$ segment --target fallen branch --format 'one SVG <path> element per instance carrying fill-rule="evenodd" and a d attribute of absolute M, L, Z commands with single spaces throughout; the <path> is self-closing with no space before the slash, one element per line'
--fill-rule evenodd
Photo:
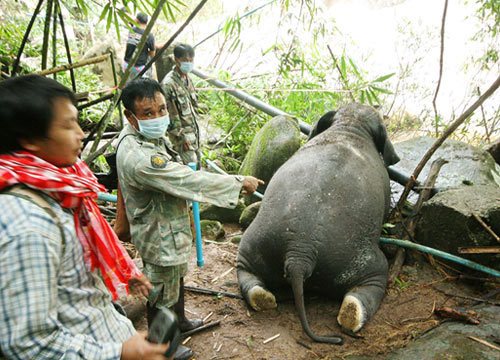
<path fill-rule="evenodd" d="M 440 53 L 439 72 L 439 76 L 438 81 L 432 102 L 435 115 L 435 125 L 436 137 L 438 134 L 438 117 L 439 119 L 437 108 L 436 101 L 440 87 L 442 78 L 443 68 L 444 47 L 445 27 L 446 17 L 448 4 L 448 0 L 445 0 L 444 8 L 443 12 L 441 28 L 440 39 Z"/>
<path fill-rule="evenodd" d="M 492 305 L 496 306 L 500 306 L 500 302 L 497 302 L 480 298 L 473 297 L 460 295 L 456 294 L 451 294 L 434 287 L 434 289 L 442 293 L 447 296 L 452 297 L 456 297 L 469 300 L 478 302 Z"/>
<path fill-rule="evenodd" d="M 500 351 L 500 347 L 497 346 L 492 344 L 485 340 L 469 335 L 468 338 L 469 338 L 484 345 L 496 350 Z"/>
<path fill-rule="evenodd" d="M 434 310 L 435 314 L 443 318 L 448 318 L 463 321 L 475 325 L 479 325 L 480 323 L 477 313 L 471 310 L 463 310 L 455 308 L 449 307 L 441 307 Z"/>
<path fill-rule="evenodd" d="M 184 338 L 186 338 L 194 334 L 207 329 L 220 325 L 220 320 L 206 324 L 203 325 L 194 329 L 187 331 L 181 334 Z"/>
<path fill-rule="evenodd" d="M 280 333 L 277 334 L 263 341 L 263 344 L 266 344 L 276 339 L 280 336 Z"/>
<path fill-rule="evenodd" d="M 424 188 L 419 195 L 419 197 L 415 206 L 412 214 L 406 227 L 410 238 L 413 237 L 415 230 L 417 217 L 424 202 L 430 198 L 432 191 L 440 170 L 443 165 L 448 162 L 440 157 L 432 163 L 427 180 L 424 184 Z M 404 264 L 406 251 L 402 246 L 397 251 L 388 279 L 388 286 L 392 286 L 395 282 L 395 278 L 398 277 L 402 266 Z"/>
<path fill-rule="evenodd" d="M 395 208 L 399 211 L 406 200 L 410 191 L 414 185 L 414 183 L 429 160 L 435 152 L 442 144 L 465 120 L 469 118 L 476 109 L 500 87 L 500 75 L 481 97 L 480 95 L 477 101 L 464 111 L 464 113 L 444 131 L 440 138 L 435 141 L 435 142 L 427 152 L 416 167 L 410 180 L 406 185 L 404 190 Z"/>
<path fill-rule="evenodd" d="M 296 343 L 304 347 L 309 350 L 312 350 L 312 347 L 298 340 L 296 340 Z"/>
<path fill-rule="evenodd" d="M 475 247 L 458 247 L 458 252 L 461 254 L 484 254 L 488 253 L 492 254 L 496 254 L 500 253 L 500 246 L 479 246 Z"/>
<path fill-rule="evenodd" d="M 473 217 L 495 238 L 495 240 L 500 243 L 500 237 L 480 218 L 477 214 L 473 213 L 472 212 Z"/>
<path fill-rule="evenodd" d="M 189 291 L 203 294 L 219 296 L 219 295 L 223 295 L 225 296 L 239 299 L 243 299 L 243 296 L 239 294 L 222 291 L 218 291 L 205 288 L 196 287 L 190 286 L 186 286 L 185 284 L 184 288 Z"/>
<path fill-rule="evenodd" d="M 109 53 L 107 54 L 91 58 L 71 64 L 68 64 L 55 67 L 50 69 L 38 71 L 32 73 L 30 74 L 41 75 L 47 75 L 63 71 L 67 71 L 73 69 L 81 67 L 88 65 L 105 61 L 110 55 Z"/>

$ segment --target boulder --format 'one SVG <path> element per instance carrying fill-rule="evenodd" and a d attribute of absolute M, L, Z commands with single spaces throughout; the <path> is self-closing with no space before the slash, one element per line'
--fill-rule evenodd
<path fill-rule="evenodd" d="M 486 151 L 459 141 L 453 140 L 446 140 L 430 159 L 419 176 L 418 181 L 424 183 L 427 178 L 430 167 L 433 161 L 440 157 L 448 161 L 441 169 L 435 186 L 442 189 L 459 185 L 465 183 L 478 185 L 491 184 L 500 184 L 500 174 L 499 167 L 496 163 L 491 154 Z M 398 170 L 411 174 L 414 170 L 424 155 L 437 139 L 426 137 L 418 137 L 394 144 L 396 152 L 402 160 L 393 166 Z M 392 197 L 397 200 L 402 192 L 403 186 L 391 181 Z M 409 201 L 415 203 L 417 198 L 415 194 L 409 197 Z"/>
<path fill-rule="evenodd" d="M 262 201 L 259 201 L 248 206 L 243 212 L 239 220 L 240 225 L 244 228 L 247 228 L 257 215 L 258 212 L 260 208 L 261 202 Z"/>
<path fill-rule="evenodd" d="M 458 247 L 490 246 L 499 246 L 499 244 L 485 228 L 474 218 L 473 214 L 479 216 L 496 234 L 500 234 L 500 187 L 494 184 L 486 185 L 461 185 L 439 193 L 425 203 L 421 210 L 416 230 L 416 240 L 424 245 L 444 251 L 500 270 L 500 254 L 458 254 Z"/>
<path fill-rule="evenodd" d="M 204 220 L 200 221 L 201 232 L 204 239 L 211 240 L 217 240 L 223 238 L 225 234 L 225 232 L 224 228 L 220 222 L 213 220 Z"/>
<path fill-rule="evenodd" d="M 277 116 L 266 123 L 255 136 L 253 141 L 240 169 L 239 173 L 243 175 L 250 175 L 263 180 L 267 184 L 278 168 L 292 156 L 297 151 L 300 146 L 300 131 L 297 119 L 286 116 Z M 265 186 L 261 185 L 258 189 L 259 192 L 264 193 Z M 249 199 L 245 198 L 247 203 Z"/>
<path fill-rule="evenodd" d="M 244 202 L 240 200 L 234 209 L 231 209 L 219 207 L 206 203 L 200 203 L 200 219 L 205 220 L 215 220 L 219 221 L 223 223 L 238 223 L 241 215 L 245 208 Z"/>
<path fill-rule="evenodd" d="M 115 67 L 117 74 L 118 82 L 122 73 L 121 67 L 122 61 L 122 54 L 123 50 L 120 44 L 115 37 L 114 32 L 110 31 L 107 35 L 88 50 L 85 53 L 80 60 L 86 60 L 86 59 L 107 54 L 113 50 Z M 91 71 L 100 76 L 102 82 L 109 87 L 115 86 L 111 61 L 108 58 L 108 60 L 98 63 L 90 65 Z M 121 35 L 127 37 L 127 33 Z"/>

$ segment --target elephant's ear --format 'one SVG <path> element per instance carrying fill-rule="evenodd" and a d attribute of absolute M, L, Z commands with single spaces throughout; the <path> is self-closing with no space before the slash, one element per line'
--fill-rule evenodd
<path fill-rule="evenodd" d="M 374 142 L 378 151 L 382 156 L 386 167 L 393 165 L 400 161 L 400 159 L 396 153 L 394 148 L 392 144 L 387 135 L 386 128 L 380 115 L 377 113 L 371 116 L 369 123 L 370 130 L 372 134 Z"/>
<path fill-rule="evenodd" d="M 336 112 L 337 111 L 330 111 L 326 113 L 314 124 L 307 141 L 309 141 L 313 138 L 321 133 L 327 129 L 332 125 L 334 116 L 335 116 Z"/>

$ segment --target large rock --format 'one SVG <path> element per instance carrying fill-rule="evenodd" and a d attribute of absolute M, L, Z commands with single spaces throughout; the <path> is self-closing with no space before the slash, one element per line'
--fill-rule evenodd
<path fill-rule="evenodd" d="M 117 79 L 119 80 L 122 73 L 121 67 L 122 61 L 122 54 L 123 50 L 116 38 L 113 31 L 109 31 L 104 38 L 94 44 L 83 56 L 81 60 L 86 60 L 86 59 L 107 54 L 112 51 L 114 55 L 114 61 L 117 74 Z M 111 61 L 109 60 L 91 65 L 90 66 L 91 70 L 96 74 L 100 76 L 102 82 L 108 86 L 111 87 L 115 86 Z M 128 36 L 128 33 L 123 32 L 122 36 Z"/>
<path fill-rule="evenodd" d="M 491 246 L 498 246 L 499 244 L 485 228 L 474 218 L 473 214 L 479 216 L 496 234 L 500 234 L 500 188 L 495 184 L 487 185 L 463 185 L 438 193 L 423 205 L 417 225 L 416 234 L 417 241 L 423 244 L 500 270 L 500 254 L 483 254 L 467 255 L 458 253 L 458 247 Z"/>
<path fill-rule="evenodd" d="M 240 169 L 240 174 L 254 176 L 265 181 L 267 184 L 278 168 L 292 156 L 297 151 L 300 146 L 300 131 L 297 119 L 285 116 L 277 116 L 266 123 L 255 136 L 250 148 L 244 160 Z M 264 193 L 265 186 L 260 185 L 258 191 Z"/>
<path fill-rule="evenodd" d="M 449 162 L 442 167 L 436 182 L 436 187 L 445 188 L 459 185 L 463 183 L 470 183 L 478 185 L 499 183 L 500 175 L 499 168 L 492 156 L 486 151 L 459 141 L 453 140 L 446 140 L 427 163 L 418 178 L 421 183 L 425 182 L 432 162 L 439 157 L 443 158 Z M 395 149 L 401 160 L 393 167 L 406 173 L 411 174 L 414 170 L 424 155 L 437 139 L 426 137 L 417 137 L 394 145 Z M 398 199 L 403 189 L 401 185 L 392 182 L 391 187 L 393 195 L 393 199 Z M 412 202 L 416 202 L 416 197 L 414 195 L 408 199 Z"/>
<path fill-rule="evenodd" d="M 252 204 L 245 208 L 245 210 L 243 211 L 239 220 L 240 225 L 244 228 L 247 228 L 255 218 L 256 217 L 259 210 L 260 209 L 261 201 L 259 201 Z"/>
<path fill-rule="evenodd" d="M 242 212 L 244 211 L 245 207 L 244 203 L 240 200 L 235 208 L 231 209 L 219 207 L 206 203 L 200 203 L 200 219 L 205 220 L 215 220 L 219 221 L 223 223 L 238 223 Z"/>
<path fill-rule="evenodd" d="M 201 223 L 200 224 L 202 236 L 205 239 L 214 241 L 223 238 L 225 235 L 225 230 L 223 226 L 220 222 L 213 220 L 203 220 L 199 222 Z"/>

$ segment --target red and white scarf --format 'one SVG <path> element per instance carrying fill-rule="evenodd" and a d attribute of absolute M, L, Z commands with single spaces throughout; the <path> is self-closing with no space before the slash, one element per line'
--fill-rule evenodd
<path fill-rule="evenodd" d="M 58 167 L 35 156 L 25 151 L 20 151 L 12 153 L 0 155 L 0 191 L 7 187 L 20 183 L 34 189 L 43 191 L 57 200 L 62 207 L 74 209 L 74 217 L 76 234 L 83 248 L 84 261 L 92 270 L 99 268 L 106 285 L 115 300 L 118 296 L 123 288 L 128 294 L 128 281 L 133 277 L 139 277 L 141 273 L 136 266 L 120 242 L 109 224 L 103 217 L 95 201 L 98 192 L 106 191 L 105 187 L 101 185 L 86 164 L 80 158 L 72 167 Z"/>

